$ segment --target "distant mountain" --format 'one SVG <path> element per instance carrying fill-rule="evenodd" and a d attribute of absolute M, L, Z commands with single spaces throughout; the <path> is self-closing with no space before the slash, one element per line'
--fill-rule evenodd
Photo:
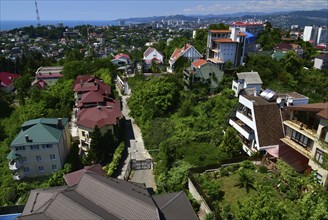
<path fill-rule="evenodd" d="M 142 17 L 136 18 L 118 19 L 114 21 L 124 20 L 128 23 L 144 23 L 159 22 L 163 20 L 173 20 L 196 21 L 199 19 L 205 20 L 209 22 L 220 22 L 223 18 L 225 21 L 238 20 L 242 20 L 251 19 L 255 18 L 261 20 L 266 20 L 272 23 L 275 27 L 284 28 L 288 28 L 294 24 L 298 25 L 301 27 L 308 25 L 312 25 L 323 26 L 328 24 L 328 19 L 327 15 L 328 13 L 328 9 L 319 9 L 321 10 L 302 11 L 280 12 L 267 13 L 259 12 L 241 12 L 229 14 L 216 15 L 212 14 L 204 15 L 174 15 L 164 16 Z"/>

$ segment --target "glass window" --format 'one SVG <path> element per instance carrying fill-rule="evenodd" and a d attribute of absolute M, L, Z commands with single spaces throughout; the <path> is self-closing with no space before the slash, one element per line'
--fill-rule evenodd
<path fill-rule="evenodd" d="M 16 147 L 15 148 L 16 151 L 21 151 L 25 150 L 25 146 L 18 146 Z"/>
<path fill-rule="evenodd" d="M 31 145 L 30 148 L 32 150 L 39 150 L 39 146 L 37 145 Z"/>
<path fill-rule="evenodd" d="M 50 144 L 43 144 L 42 147 L 44 149 L 50 149 L 54 147 Z"/>
<path fill-rule="evenodd" d="M 316 152 L 315 157 L 316 161 L 320 163 L 321 165 L 323 162 L 323 156 L 324 152 L 319 149 L 317 149 Z"/>
<path fill-rule="evenodd" d="M 24 156 L 25 157 L 21 157 L 23 162 L 26 163 L 28 162 L 26 157 Z"/>
<path fill-rule="evenodd" d="M 29 167 L 24 167 L 24 171 L 25 173 L 29 173 L 30 172 Z"/>
<path fill-rule="evenodd" d="M 56 159 L 54 154 L 50 154 L 50 160 L 55 160 Z"/>
<path fill-rule="evenodd" d="M 52 165 L 52 169 L 54 170 L 58 170 L 57 167 L 57 165 Z"/>
<path fill-rule="evenodd" d="M 37 162 L 40 162 L 41 161 L 41 157 L 42 156 L 38 155 L 36 157 Z"/>
<path fill-rule="evenodd" d="M 38 166 L 39 173 L 40 172 L 45 172 L 44 166 Z"/>

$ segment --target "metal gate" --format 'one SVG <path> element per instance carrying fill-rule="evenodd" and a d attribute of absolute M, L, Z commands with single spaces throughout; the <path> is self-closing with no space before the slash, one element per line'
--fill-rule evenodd
<path fill-rule="evenodd" d="M 144 170 L 151 169 L 152 165 L 152 163 L 151 159 L 142 160 L 138 160 L 132 159 L 131 162 L 131 166 L 132 170 Z"/>

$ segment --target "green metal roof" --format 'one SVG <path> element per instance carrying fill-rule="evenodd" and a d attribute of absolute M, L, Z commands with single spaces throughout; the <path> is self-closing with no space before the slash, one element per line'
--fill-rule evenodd
<path fill-rule="evenodd" d="M 14 160 L 20 157 L 22 155 L 17 154 L 13 151 L 12 151 L 7 155 L 7 159 L 10 160 Z"/>
<path fill-rule="evenodd" d="M 64 130 L 57 127 L 58 119 L 56 118 L 42 118 L 38 119 L 35 119 L 25 122 L 22 126 L 20 133 L 19 133 L 11 144 L 11 146 L 30 145 L 34 143 L 37 144 L 54 143 L 58 143 L 62 134 Z M 62 123 L 65 128 L 66 123 L 67 125 L 68 120 L 67 118 L 63 118 Z M 25 136 L 28 135 L 30 141 L 28 142 L 27 143 Z"/>

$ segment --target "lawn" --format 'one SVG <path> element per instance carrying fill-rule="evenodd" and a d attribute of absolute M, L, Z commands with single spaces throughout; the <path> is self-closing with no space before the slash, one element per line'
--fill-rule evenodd
<path fill-rule="evenodd" d="M 238 212 L 238 201 L 241 202 L 245 201 L 248 198 L 257 194 L 257 188 L 265 186 L 275 186 L 275 178 L 271 178 L 272 174 L 268 172 L 259 172 L 259 167 L 257 166 L 253 169 L 247 169 L 250 173 L 250 174 L 254 179 L 254 184 L 247 193 L 246 187 L 240 187 L 238 184 L 240 183 L 239 179 L 239 175 L 237 172 L 238 166 L 233 168 L 229 167 L 222 168 L 218 171 L 202 174 L 198 178 L 200 185 L 205 187 L 206 183 L 206 179 L 210 181 L 214 179 L 219 183 L 220 189 L 224 192 L 224 196 L 222 200 L 218 203 L 220 209 L 230 205 L 231 211 L 234 214 Z M 277 190 L 273 190 L 273 195 L 280 200 L 282 200 L 282 198 Z"/>

